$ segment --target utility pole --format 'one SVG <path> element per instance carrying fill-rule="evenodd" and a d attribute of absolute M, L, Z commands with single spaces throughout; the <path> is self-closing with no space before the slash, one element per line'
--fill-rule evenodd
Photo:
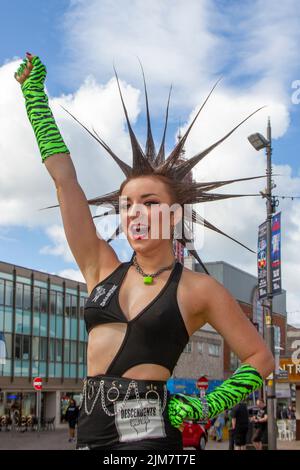
<path fill-rule="evenodd" d="M 272 215 L 273 211 L 272 204 L 272 164 L 271 129 L 270 118 L 268 118 L 267 135 L 268 144 L 266 145 L 267 167 L 267 185 L 266 196 L 267 218 L 267 296 L 266 303 L 265 328 L 266 342 L 275 358 L 273 315 L 273 289 L 271 264 L 272 260 L 271 256 L 272 248 Z M 276 450 L 277 443 L 276 440 L 277 435 L 276 422 L 276 412 L 275 407 L 276 403 L 275 370 L 273 370 L 273 376 L 272 380 L 267 380 L 267 391 L 266 395 L 267 399 L 268 429 L 268 450 Z"/>
<path fill-rule="evenodd" d="M 272 217 L 274 204 L 272 194 L 273 185 L 272 180 L 272 142 L 270 118 L 268 118 L 267 133 L 267 139 L 262 135 L 258 133 L 250 135 L 248 139 L 252 146 L 257 150 L 266 149 L 267 163 L 267 168 L 266 172 L 267 180 L 267 186 L 265 192 L 261 192 L 262 197 L 266 198 L 267 220 L 266 218 L 267 238 L 267 251 L 266 255 L 267 267 L 267 290 L 266 297 L 264 301 L 265 312 L 265 322 L 264 335 L 266 342 L 275 359 L 274 331 L 273 322 L 273 297 L 272 262 Z M 268 424 L 268 450 L 276 450 L 277 443 L 276 408 L 275 410 L 276 400 L 275 384 L 277 371 L 273 370 L 272 374 L 272 379 L 267 379 L 266 389 Z"/>

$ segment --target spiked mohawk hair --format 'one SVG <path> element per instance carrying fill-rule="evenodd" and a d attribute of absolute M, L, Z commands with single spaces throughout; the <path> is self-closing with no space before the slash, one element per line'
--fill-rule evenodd
<path fill-rule="evenodd" d="M 165 157 L 165 143 L 168 119 L 169 107 L 172 85 L 169 90 L 162 141 L 158 151 L 156 151 L 151 129 L 147 90 L 144 72 L 141 62 L 139 60 L 142 72 L 146 106 L 147 128 L 147 137 L 145 150 L 143 151 L 132 128 L 121 90 L 118 76 L 114 66 L 115 76 L 128 128 L 132 150 L 132 166 L 128 165 L 118 157 L 93 128 L 91 131 L 66 109 L 62 108 L 91 135 L 107 152 L 119 166 L 126 178 L 121 187 L 132 178 L 145 175 L 160 176 L 168 180 L 170 187 L 174 186 L 178 204 L 192 204 L 246 196 L 260 196 L 260 194 L 237 194 L 211 193 L 210 191 L 228 184 L 240 181 L 245 181 L 264 177 L 266 175 L 220 181 L 201 182 L 187 181 L 187 176 L 197 164 L 216 147 L 223 142 L 238 128 L 252 116 L 265 106 L 259 108 L 245 118 L 219 140 L 187 160 L 181 158 L 183 148 L 189 134 L 195 122 L 216 86 L 220 80 L 216 82 L 185 132 L 169 155 Z M 195 222 L 228 238 L 239 244 L 251 252 L 256 253 L 236 239 L 225 233 L 200 215 L 197 211 L 193 209 L 187 214 L 183 213 L 183 217 L 181 221 L 184 230 L 180 230 L 183 237 L 177 240 L 185 247 L 189 243 L 187 250 L 200 264 L 206 273 L 209 274 L 193 245 L 191 236 L 188 232 L 188 222 Z M 114 206 L 112 209 L 94 217 L 103 217 L 115 213 L 120 214 L 119 199 L 121 192 L 119 189 L 87 201 L 90 206 Z M 107 242 L 109 243 L 122 232 L 120 223 Z M 45 208 L 46 209 L 60 206 L 56 205 Z"/>

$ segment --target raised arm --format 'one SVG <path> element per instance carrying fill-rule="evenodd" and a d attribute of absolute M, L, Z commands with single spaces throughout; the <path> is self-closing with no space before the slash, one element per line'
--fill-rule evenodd
<path fill-rule="evenodd" d="M 16 72 L 15 77 L 20 84 L 25 100 L 27 114 L 34 131 L 42 158 L 42 161 L 45 165 L 55 184 L 67 241 L 77 263 L 86 281 L 89 293 L 99 280 L 101 273 L 112 271 L 120 262 L 112 247 L 97 234 L 88 203 L 84 193 L 78 182 L 76 172 L 68 149 L 64 142 L 48 104 L 48 98 L 44 89 L 44 83 L 46 76 L 46 68 L 37 56 L 27 53 L 26 58 Z"/>

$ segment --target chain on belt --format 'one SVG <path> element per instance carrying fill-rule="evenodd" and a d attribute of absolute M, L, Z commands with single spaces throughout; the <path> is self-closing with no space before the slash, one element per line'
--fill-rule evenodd
<path fill-rule="evenodd" d="M 98 398 L 101 393 L 101 401 L 102 407 L 105 412 L 108 416 L 115 416 L 120 413 L 124 408 L 128 400 L 131 393 L 131 389 L 133 388 L 135 393 L 136 398 L 138 402 L 139 407 L 142 408 L 142 405 L 136 381 L 132 380 L 129 384 L 124 398 L 120 407 L 116 412 L 112 412 L 108 410 L 105 401 L 104 384 L 104 380 L 100 380 L 100 384 L 90 410 L 88 410 L 87 403 L 87 396 L 90 401 L 95 394 L 94 380 L 92 379 L 86 380 L 85 378 L 83 388 L 82 397 L 81 401 L 79 405 L 80 410 L 84 402 L 84 410 L 87 415 L 91 415 L 98 399 Z M 118 388 L 114 385 L 116 381 L 112 381 L 113 386 L 107 391 L 107 400 L 112 403 L 118 400 L 120 392 Z M 157 397 L 155 401 L 161 399 L 155 387 L 151 384 L 150 390 L 146 391 L 145 397 L 151 404 L 151 397 L 150 399 L 146 396 L 150 393 L 154 393 Z M 164 391 L 164 395 L 162 409 L 162 414 L 164 411 L 166 406 L 167 400 L 167 388 L 165 384 L 163 385 Z M 116 397 L 112 398 L 110 396 L 113 390 L 117 392 Z M 154 401 L 152 397 L 152 404 Z"/>

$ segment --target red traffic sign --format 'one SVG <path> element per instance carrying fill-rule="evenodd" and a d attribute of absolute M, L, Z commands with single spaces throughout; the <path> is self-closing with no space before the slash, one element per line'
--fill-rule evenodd
<path fill-rule="evenodd" d="M 36 390 L 42 390 L 42 378 L 38 377 L 37 377 L 35 378 L 34 378 L 33 382 L 33 386 L 35 389 Z"/>
<path fill-rule="evenodd" d="M 208 379 L 204 376 L 203 376 L 199 378 L 196 384 L 197 388 L 200 389 L 206 390 L 208 387 Z"/>

